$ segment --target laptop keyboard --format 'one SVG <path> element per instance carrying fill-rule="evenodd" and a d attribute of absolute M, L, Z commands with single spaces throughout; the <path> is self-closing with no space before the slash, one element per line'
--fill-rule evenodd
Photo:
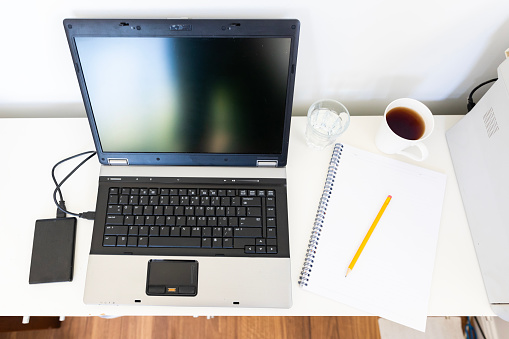
<path fill-rule="evenodd" d="M 177 248 L 241 250 L 246 254 L 277 254 L 276 195 L 274 190 L 248 189 L 163 188 L 109 187 L 108 203 L 102 247 L 144 248 Z"/>

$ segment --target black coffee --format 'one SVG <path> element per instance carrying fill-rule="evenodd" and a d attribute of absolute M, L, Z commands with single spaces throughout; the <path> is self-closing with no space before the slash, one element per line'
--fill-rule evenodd
<path fill-rule="evenodd" d="M 395 107 L 390 110 L 386 115 L 386 120 L 391 130 L 399 136 L 406 139 L 411 140 L 415 140 L 420 139 L 423 135 L 425 131 L 425 123 L 422 117 L 415 111 L 409 108 L 403 107 Z"/>

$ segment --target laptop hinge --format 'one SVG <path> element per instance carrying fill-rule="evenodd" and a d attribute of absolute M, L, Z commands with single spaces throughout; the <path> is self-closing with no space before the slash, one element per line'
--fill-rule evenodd
<path fill-rule="evenodd" d="M 112 159 L 108 158 L 108 164 L 111 165 L 123 166 L 128 165 L 128 159 Z"/>
<path fill-rule="evenodd" d="M 257 160 L 257 167 L 277 167 L 278 165 L 278 160 Z"/>

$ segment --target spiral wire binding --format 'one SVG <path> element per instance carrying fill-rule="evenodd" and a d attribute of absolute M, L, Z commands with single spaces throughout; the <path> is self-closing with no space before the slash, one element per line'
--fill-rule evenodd
<path fill-rule="evenodd" d="M 334 183 L 337 170 L 344 145 L 336 142 L 329 165 L 323 191 L 320 199 L 309 242 L 304 263 L 299 278 L 299 287 L 307 286 L 312 269 L 319 240 L 330 197 Z"/>

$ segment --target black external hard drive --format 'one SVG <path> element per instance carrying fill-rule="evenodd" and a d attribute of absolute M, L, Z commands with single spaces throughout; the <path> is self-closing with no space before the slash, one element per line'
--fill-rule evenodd
<path fill-rule="evenodd" d="M 30 284 L 53 282 L 57 282 L 72 281 L 73 275 L 73 268 L 75 241 L 76 225 L 76 218 L 57 218 L 53 219 L 41 219 L 36 221 L 34 235 L 29 281 Z"/>

